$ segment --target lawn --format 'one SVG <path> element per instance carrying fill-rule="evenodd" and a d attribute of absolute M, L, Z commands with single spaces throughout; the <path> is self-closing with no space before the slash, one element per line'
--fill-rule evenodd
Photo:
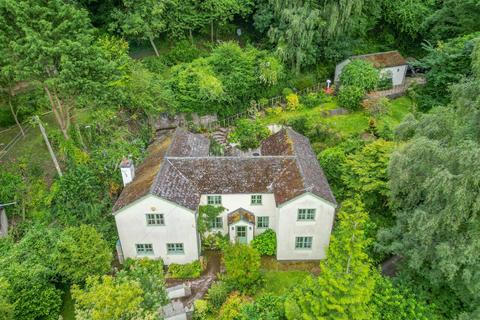
<path fill-rule="evenodd" d="M 368 127 L 369 115 L 363 111 L 350 112 L 348 114 L 325 117 L 325 111 L 339 108 L 335 100 L 333 102 L 325 103 L 313 108 L 304 108 L 294 111 L 285 111 L 279 114 L 273 115 L 268 115 L 261 119 L 264 124 L 285 123 L 294 118 L 301 117 L 306 117 L 308 123 L 325 123 L 332 129 L 338 132 L 343 136 L 358 135 L 364 132 Z M 380 129 L 386 124 L 392 128 L 397 126 L 411 109 L 412 103 L 410 99 L 406 97 L 401 97 L 391 101 L 390 113 L 384 116 L 379 119 L 378 124 Z"/>
<path fill-rule="evenodd" d="M 262 257 L 262 270 L 265 280 L 265 284 L 263 288 L 257 292 L 256 297 L 266 293 L 271 293 L 275 295 L 280 295 L 285 294 L 301 284 L 308 275 L 317 275 L 319 272 L 319 261 L 293 262 L 281 262 L 269 257 Z"/>

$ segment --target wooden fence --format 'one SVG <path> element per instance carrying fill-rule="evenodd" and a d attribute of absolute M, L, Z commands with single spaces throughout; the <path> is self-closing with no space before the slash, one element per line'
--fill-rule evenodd
<path fill-rule="evenodd" d="M 263 111 L 268 108 L 276 107 L 280 106 L 283 108 L 286 104 L 286 100 L 285 96 L 278 96 L 267 99 L 260 99 L 259 101 L 253 100 L 250 102 L 250 106 L 247 110 L 225 118 L 216 120 L 208 123 L 205 127 L 210 130 L 214 130 L 221 127 L 226 128 L 231 126 L 235 124 L 238 119 L 247 118 L 254 118 L 257 114 L 259 112 Z M 311 86 L 301 90 L 294 90 L 294 93 L 300 96 L 305 95 L 311 93 L 318 92 L 324 89 L 323 84 L 318 83 Z M 185 127 L 190 124 L 186 121 L 182 121 L 179 126 Z"/>

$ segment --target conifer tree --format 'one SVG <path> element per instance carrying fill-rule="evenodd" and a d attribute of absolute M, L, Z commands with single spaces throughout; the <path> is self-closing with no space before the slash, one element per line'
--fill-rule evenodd
<path fill-rule="evenodd" d="M 335 233 L 331 238 L 327 259 L 321 262 L 321 273 L 318 278 L 308 278 L 303 287 L 297 290 L 288 301 L 289 310 L 298 310 L 294 312 L 286 311 L 289 320 L 298 319 L 320 319 L 324 320 L 371 319 L 371 312 L 368 305 L 373 293 L 375 281 L 365 249 L 368 244 L 364 231 L 364 227 L 367 222 L 368 217 L 363 205 L 358 199 L 344 201 L 341 210 L 338 216 L 339 222 Z"/>

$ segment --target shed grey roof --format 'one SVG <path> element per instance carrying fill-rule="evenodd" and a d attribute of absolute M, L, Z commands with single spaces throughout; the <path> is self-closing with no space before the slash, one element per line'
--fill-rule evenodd
<path fill-rule="evenodd" d="M 277 204 L 281 204 L 298 196 L 308 191 L 336 205 L 336 202 L 325 176 L 319 164 L 307 138 L 290 129 L 284 129 L 264 140 L 261 146 L 261 156 L 250 156 L 214 157 L 208 156 L 208 139 L 203 136 L 191 133 L 184 130 L 176 130 L 171 145 L 155 178 L 148 187 L 150 193 L 193 210 L 197 209 L 201 194 L 265 193 L 273 193 Z M 127 204 L 124 200 L 118 205 L 118 201 L 113 210 L 117 211 Z M 139 177 L 137 175 L 132 183 Z M 125 189 L 129 188 L 128 184 Z"/>

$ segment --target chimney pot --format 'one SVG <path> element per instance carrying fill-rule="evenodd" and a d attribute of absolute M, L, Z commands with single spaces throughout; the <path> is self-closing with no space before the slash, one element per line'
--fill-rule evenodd
<path fill-rule="evenodd" d="M 131 182 L 132 182 L 135 176 L 135 170 L 133 162 L 131 159 L 124 157 L 121 162 L 120 164 L 120 168 L 122 176 L 122 178 L 124 186 L 125 186 Z"/>

